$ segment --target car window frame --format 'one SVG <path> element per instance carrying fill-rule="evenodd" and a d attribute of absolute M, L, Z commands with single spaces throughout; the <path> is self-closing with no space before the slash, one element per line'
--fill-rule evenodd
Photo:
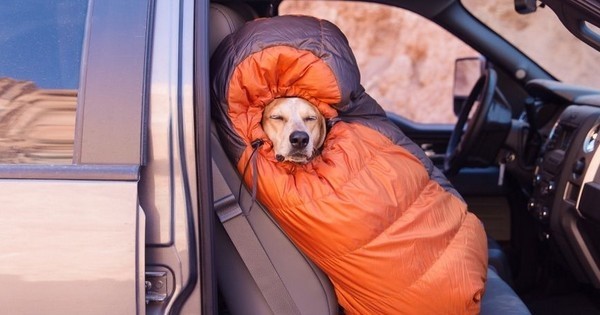
<path fill-rule="evenodd" d="M 136 180 L 139 176 L 139 168 L 143 163 L 144 157 L 147 97 L 149 40 L 151 20 L 150 11 L 151 1 L 124 2 L 117 0 L 106 0 L 89 2 L 81 61 L 81 72 L 77 103 L 74 142 L 73 163 L 60 165 L 44 164 L 0 164 L 0 178 L 9 179 L 95 179 Z"/>

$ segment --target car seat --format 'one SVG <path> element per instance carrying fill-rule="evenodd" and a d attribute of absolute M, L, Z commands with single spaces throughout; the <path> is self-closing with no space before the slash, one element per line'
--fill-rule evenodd
<path fill-rule="evenodd" d="M 328 278 L 294 246 L 268 214 L 262 206 L 256 203 L 245 188 L 241 189 L 241 179 L 227 157 L 213 128 L 211 135 L 211 146 L 213 161 L 213 189 L 216 210 L 226 211 L 227 206 L 231 204 L 231 194 L 235 198 L 234 205 L 239 204 L 245 213 L 240 220 L 247 220 L 243 227 L 235 226 L 233 231 L 226 231 L 225 225 L 232 223 L 218 224 L 215 229 L 217 281 L 221 296 L 230 314 L 276 314 L 284 312 L 290 314 L 338 314 L 339 310 L 332 286 Z M 219 4 L 210 4 L 210 49 L 211 55 L 222 39 L 242 25 L 250 17 L 256 17 L 251 7 L 240 4 L 227 6 Z M 260 253 L 250 253 L 262 268 L 271 268 L 266 273 L 271 272 L 282 280 L 269 279 L 265 289 L 258 284 L 261 280 L 256 278 L 249 269 L 234 241 L 237 236 L 248 246 L 248 239 L 257 238 L 259 244 L 254 246 L 252 250 Z M 265 294 L 264 290 L 275 291 L 274 295 Z M 275 305 L 287 300 L 291 305 Z M 260 277 L 268 277 L 263 270 Z M 236 232 L 245 233 L 241 235 L 231 235 Z M 234 229 L 242 229 L 242 232 Z"/>
<path fill-rule="evenodd" d="M 241 184 L 241 180 L 234 166 L 228 159 L 221 145 L 221 141 L 213 128 L 211 135 L 211 146 L 213 161 L 213 184 L 215 207 L 223 224 L 217 224 L 215 235 L 216 247 L 215 254 L 218 288 L 230 314 L 334 314 L 343 313 L 338 306 L 333 288 L 327 277 L 293 245 L 265 210 Z M 488 278 L 481 308 L 481 314 L 529 314 L 529 311 L 513 290 L 496 273 L 493 268 L 488 271 Z M 246 21 L 256 16 L 251 7 L 238 3 L 234 6 L 212 3 L 210 9 L 210 53 L 212 54 L 222 39 L 238 28 Z M 234 216 L 239 223 L 232 223 Z M 258 264 L 262 270 L 256 270 Z M 432 298 L 436 298 L 433 291 Z"/>

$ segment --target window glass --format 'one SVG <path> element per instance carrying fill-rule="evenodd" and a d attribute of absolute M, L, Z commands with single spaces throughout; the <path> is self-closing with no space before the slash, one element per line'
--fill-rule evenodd
<path fill-rule="evenodd" d="M 596 88 L 600 88 L 600 81 L 597 76 L 600 72 L 599 53 L 575 37 L 564 27 L 551 9 L 546 7 L 539 7 L 536 12 L 525 15 L 518 14 L 515 10 L 513 1 L 462 0 L 463 5 L 475 16 L 531 58 L 556 78 L 562 81 Z"/>
<path fill-rule="evenodd" d="M 328 20 L 337 25 L 346 35 L 356 57 L 361 73 L 361 81 L 367 92 L 385 109 L 420 123 L 454 123 L 456 118 L 453 112 L 452 96 L 454 69 L 454 62 L 457 58 L 479 56 L 477 52 L 437 25 L 418 15 L 406 10 L 385 5 L 355 2 L 321 1 L 284 1 L 279 8 L 279 14 L 300 14 L 314 16 Z"/>
<path fill-rule="evenodd" d="M 1 0 L 0 5 L 0 72 L 0 163 L 42 163 L 51 164 L 72 162 L 74 136 L 75 112 L 79 82 L 81 58 L 88 0 L 75 1 L 71 0 Z"/>

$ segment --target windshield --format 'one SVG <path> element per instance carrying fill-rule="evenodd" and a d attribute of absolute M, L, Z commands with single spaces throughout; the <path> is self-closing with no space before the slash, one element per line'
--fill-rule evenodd
<path fill-rule="evenodd" d="M 538 7 L 536 12 L 526 15 L 520 15 L 515 11 L 513 1 L 462 0 L 463 5 L 476 17 L 527 55 L 557 79 L 566 83 L 582 85 L 596 88 L 600 88 L 600 64 L 598 60 L 600 54 L 592 48 L 575 37 L 564 27 L 551 9 L 546 7 Z"/>

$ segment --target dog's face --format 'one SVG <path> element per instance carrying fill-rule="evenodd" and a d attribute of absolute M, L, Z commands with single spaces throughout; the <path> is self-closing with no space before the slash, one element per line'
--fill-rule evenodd
<path fill-rule="evenodd" d="M 265 107 L 262 119 L 262 127 L 272 142 L 276 157 L 278 161 L 290 161 L 300 163 L 306 163 L 316 154 L 317 150 L 324 142 L 326 129 L 324 118 L 315 106 L 301 98 L 277 98 Z"/>

